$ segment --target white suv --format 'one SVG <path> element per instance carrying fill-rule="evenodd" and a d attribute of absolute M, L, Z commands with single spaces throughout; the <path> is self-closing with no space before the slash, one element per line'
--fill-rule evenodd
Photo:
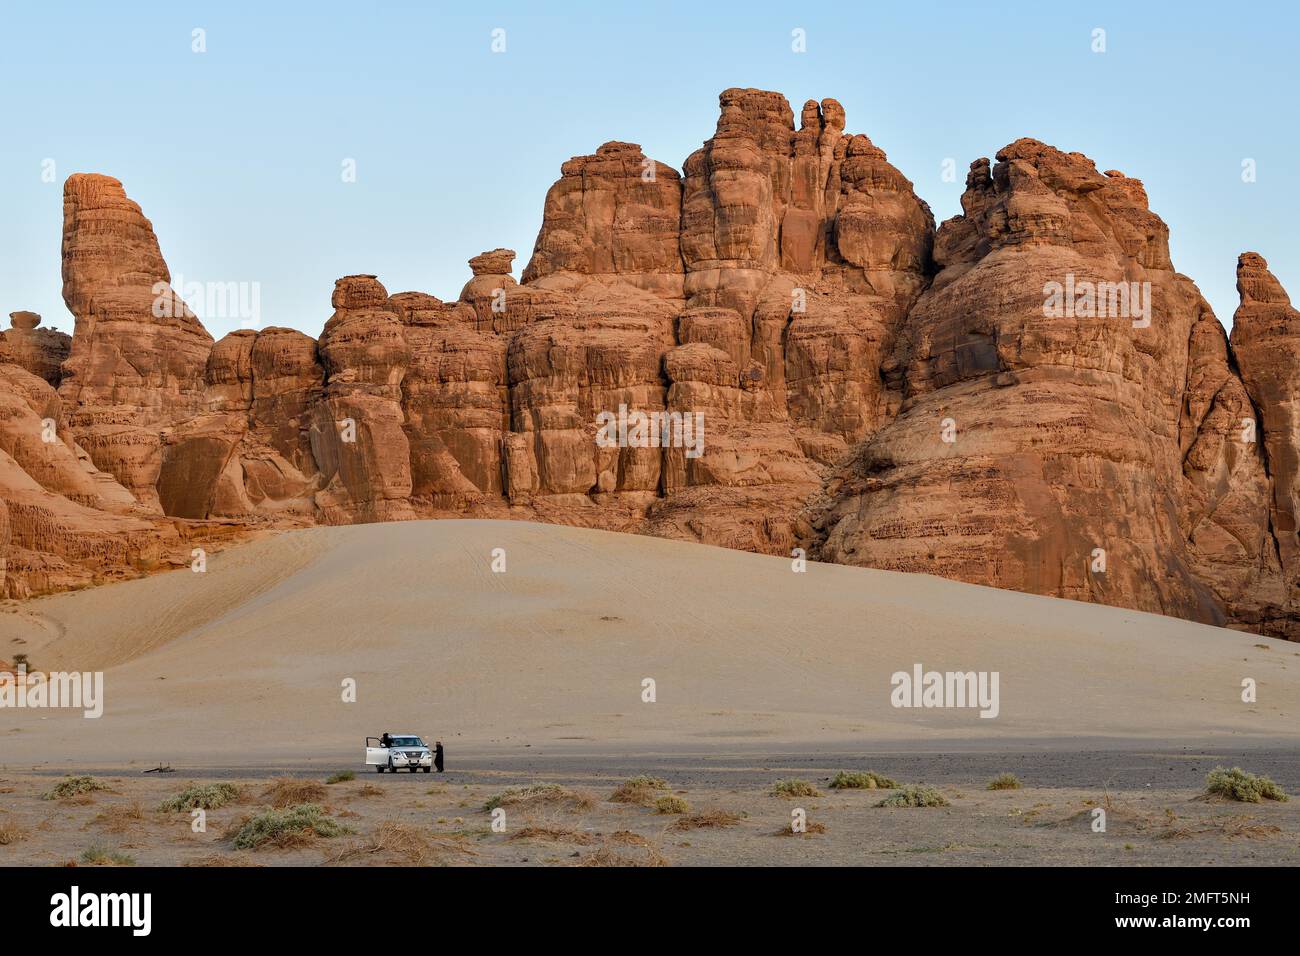
<path fill-rule="evenodd" d="M 433 766 L 433 753 L 419 736 L 400 734 L 385 734 L 380 738 L 366 737 L 365 763 L 381 773 L 387 770 L 394 772 L 405 769 L 413 773 L 420 769 L 429 774 Z M 376 746 L 371 746 L 372 740 Z"/>

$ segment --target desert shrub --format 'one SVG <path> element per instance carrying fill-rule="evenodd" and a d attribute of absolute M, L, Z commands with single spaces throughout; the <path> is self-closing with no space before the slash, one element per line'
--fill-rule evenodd
<path fill-rule="evenodd" d="M 594 835 L 588 832 L 553 823 L 541 823 L 527 825 L 514 830 L 510 833 L 508 840 L 541 840 L 557 842 L 566 842 L 587 845 L 595 841 Z"/>
<path fill-rule="evenodd" d="M 0 823 L 0 846 L 10 845 L 26 838 L 27 833 L 15 824 L 11 823 Z"/>
<path fill-rule="evenodd" d="M 314 780 L 290 778 L 278 778 L 264 792 L 262 797 L 274 807 L 281 809 L 306 804 L 312 804 L 325 799 L 326 793 L 324 785 Z"/>
<path fill-rule="evenodd" d="M 745 814 L 729 811 L 715 809 L 694 814 L 681 816 L 667 828 L 674 831 L 685 831 L 695 829 L 724 828 L 736 825 L 745 818 Z"/>
<path fill-rule="evenodd" d="M 266 865 L 242 854 L 229 854 L 214 853 L 186 862 L 181 865 L 188 867 L 215 868 L 248 867 L 260 868 Z"/>
<path fill-rule="evenodd" d="M 393 820 L 382 821 L 365 839 L 350 842 L 328 855 L 326 859 L 327 863 L 343 863 L 350 860 L 370 858 L 374 862 L 393 862 L 405 866 L 419 866 L 446 863 L 448 852 L 454 848 L 445 841 L 435 840 L 430 832 L 419 826 Z"/>
<path fill-rule="evenodd" d="M 524 786 L 510 787 L 489 799 L 484 806 L 484 810 L 490 812 L 498 807 L 509 806 L 521 807 L 556 806 L 566 806 L 573 809 L 588 809 L 594 805 L 594 800 L 589 796 L 556 784 L 532 784 Z"/>
<path fill-rule="evenodd" d="M 129 867 L 135 865 L 135 860 L 130 856 L 119 851 L 111 851 L 97 845 L 87 849 L 81 854 L 80 861 L 83 865 Z"/>
<path fill-rule="evenodd" d="M 582 858 L 578 865 L 584 867 L 620 868 L 627 867 L 664 867 L 669 865 L 668 861 L 658 850 L 651 846 L 642 847 L 630 853 L 620 853 L 607 844 L 598 848 Z"/>
<path fill-rule="evenodd" d="M 949 802 L 936 788 L 925 785 L 907 785 L 898 792 L 886 798 L 876 805 L 880 807 L 937 807 L 948 806 Z"/>
<path fill-rule="evenodd" d="M 660 814 L 685 814 L 690 812 L 690 804 L 682 797 L 674 795 L 665 795 L 658 798 L 654 804 L 656 812 Z"/>
<path fill-rule="evenodd" d="M 297 806 L 267 810 L 253 816 L 243 824 L 233 838 L 235 849 L 253 849 L 272 843 L 282 846 L 293 846 L 304 838 L 309 839 L 313 836 L 326 837 L 335 837 L 351 831 L 325 815 L 321 807 L 314 804 L 303 804 Z"/>
<path fill-rule="evenodd" d="M 669 790 L 669 783 L 659 778 L 643 775 L 638 775 L 625 781 L 616 788 L 609 798 L 610 802 L 634 804 L 646 806 L 652 805 L 659 796 L 658 791 Z"/>
<path fill-rule="evenodd" d="M 198 809 L 211 810 L 224 806 L 237 798 L 240 793 L 240 788 L 233 784 L 224 782 L 204 785 L 192 785 L 173 797 L 162 802 L 158 809 L 162 812 L 177 812 Z"/>
<path fill-rule="evenodd" d="M 338 783 L 351 781 L 355 779 L 356 775 L 354 771 L 348 770 L 337 772 L 328 777 L 325 782 L 330 785 Z"/>
<path fill-rule="evenodd" d="M 106 808 L 96 816 L 92 822 L 102 826 L 110 832 L 115 833 L 123 833 L 135 825 L 144 821 L 145 817 L 143 808 L 137 800 L 129 804 L 117 804 Z"/>
<path fill-rule="evenodd" d="M 895 780 L 872 771 L 854 772 L 839 771 L 829 785 L 831 789 L 897 789 L 899 785 Z"/>
<path fill-rule="evenodd" d="M 1239 768 L 1228 769 L 1220 766 L 1213 769 L 1207 776 L 1207 793 L 1240 802 L 1257 803 L 1267 800 L 1286 802 L 1289 797 L 1276 783 L 1266 776 L 1250 774 Z"/>
<path fill-rule="evenodd" d="M 1020 780 L 1013 773 L 1003 773 L 994 778 L 987 786 L 987 790 L 993 791 L 1002 790 L 1016 790 L 1022 787 Z"/>
<path fill-rule="evenodd" d="M 803 832 L 795 832 L 793 822 L 788 823 L 782 828 L 776 831 L 776 835 L 785 836 L 802 836 L 806 834 L 825 834 L 829 830 L 823 823 L 810 821 L 806 823 Z"/>
<path fill-rule="evenodd" d="M 801 779 L 779 779 L 772 787 L 770 792 L 773 796 L 788 797 L 800 797 L 807 796 L 812 797 L 821 796 L 820 792 L 810 783 Z"/>
<path fill-rule="evenodd" d="M 43 800 L 60 800 L 94 792 L 108 790 L 108 786 L 96 780 L 92 776 L 85 775 L 81 776 L 68 776 L 51 790 L 41 796 Z"/>

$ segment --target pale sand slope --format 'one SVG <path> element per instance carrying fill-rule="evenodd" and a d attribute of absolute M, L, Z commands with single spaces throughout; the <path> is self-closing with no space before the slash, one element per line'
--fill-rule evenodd
<path fill-rule="evenodd" d="M 1291 745 L 1300 727 L 1300 646 L 1147 614 L 971 586 L 929 577 L 817 564 L 795 574 L 788 560 L 638 536 L 514 522 L 433 521 L 293 531 L 211 556 L 205 575 L 185 571 L 29 602 L 0 615 L 0 658 L 24 649 L 37 670 L 106 669 L 106 710 L 99 721 L 51 710 L 0 711 L 0 762 L 15 766 L 171 762 L 179 766 L 261 763 L 299 757 L 358 757 L 363 736 L 391 729 L 454 740 L 457 753 L 522 746 L 715 752 L 739 746 L 918 745 L 940 739 L 996 748 L 1024 738 L 1111 737 L 1161 744 Z M 1000 715 L 982 720 L 975 709 L 894 709 L 890 676 L 919 662 L 927 669 L 1000 672 Z M 1258 683 L 1258 704 L 1241 702 L 1241 681 L 1248 676 Z M 494 548 L 507 551 L 507 573 L 489 570 Z M 357 680 L 357 703 L 340 700 L 345 677 Z M 657 702 L 642 703 L 642 679 L 656 680 Z"/>

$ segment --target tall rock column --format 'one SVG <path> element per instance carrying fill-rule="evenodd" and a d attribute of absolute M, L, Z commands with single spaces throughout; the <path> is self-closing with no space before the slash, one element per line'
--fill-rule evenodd
<path fill-rule="evenodd" d="M 73 174 L 65 183 L 62 255 L 63 299 L 75 318 L 75 329 L 60 388 L 72 434 L 99 468 L 111 474 L 143 504 L 161 509 L 156 487 L 162 458 L 162 430 L 197 414 L 204 406 L 204 374 L 213 339 L 170 286 L 170 275 L 150 223 L 137 204 L 127 197 L 119 180 L 98 174 Z"/>
<path fill-rule="evenodd" d="M 1300 440 L 1300 315 L 1262 256 L 1249 251 L 1240 255 L 1236 272 L 1240 304 L 1235 313 L 1231 341 L 1243 381 L 1262 423 L 1262 444 L 1268 471 L 1268 505 L 1272 536 L 1282 568 L 1282 583 L 1277 607 L 1263 611 L 1261 623 L 1265 633 L 1275 632 L 1294 640 L 1300 639 Z"/>
<path fill-rule="evenodd" d="M 382 284 L 372 275 L 355 275 L 337 280 L 332 300 L 335 310 L 319 339 L 319 349 L 327 377 L 323 402 L 316 404 L 311 429 L 311 448 L 325 486 L 314 498 L 327 524 L 409 519 L 415 517 L 409 499 L 412 489 L 410 445 L 403 429 L 402 383 L 411 359 L 411 349 L 404 336 L 399 315 Z"/>

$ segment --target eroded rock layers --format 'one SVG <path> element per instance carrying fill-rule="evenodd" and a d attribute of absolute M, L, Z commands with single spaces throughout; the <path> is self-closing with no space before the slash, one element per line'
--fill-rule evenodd
<path fill-rule="evenodd" d="M 10 597 L 186 562 L 194 543 L 255 528 L 455 516 L 519 518 L 632 531 L 785 555 L 797 547 L 822 560 L 936 574 L 982 584 L 1124 606 L 1300 640 L 1300 317 L 1261 257 L 1247 252 L 1237 266 L 1241 301 L 1230 340 L 1191 280 L 1173 270 L 1164 223 L 1149 209 L 1141 182 L 1027 138 L 971 165 L 961 214 L 936 229 L 928 206 L 867 136 L 846 134 L 844 110 L 835 100 L 805 103 L 797 128 L 788 102 L 777 93 L 737 89 L 724 91 L 716 132 L 678 171 L 619 141 L 567 162 L 547 195 L 535 250 L 517 283 L 511 250 L 495 249 L 470 259 L 471 277 L 454 303 L 420 292 L 389 293 L 373 274 L 340 278 L 319 340 L 283 327 L 235 332 L 215 343 L 175 291 L 150 223 L 113 178 L 75 174 L 64 187 L 63 296 L 77 323 L 71 341 L 19 311 L 0 341 L 0 570 Z"/>

